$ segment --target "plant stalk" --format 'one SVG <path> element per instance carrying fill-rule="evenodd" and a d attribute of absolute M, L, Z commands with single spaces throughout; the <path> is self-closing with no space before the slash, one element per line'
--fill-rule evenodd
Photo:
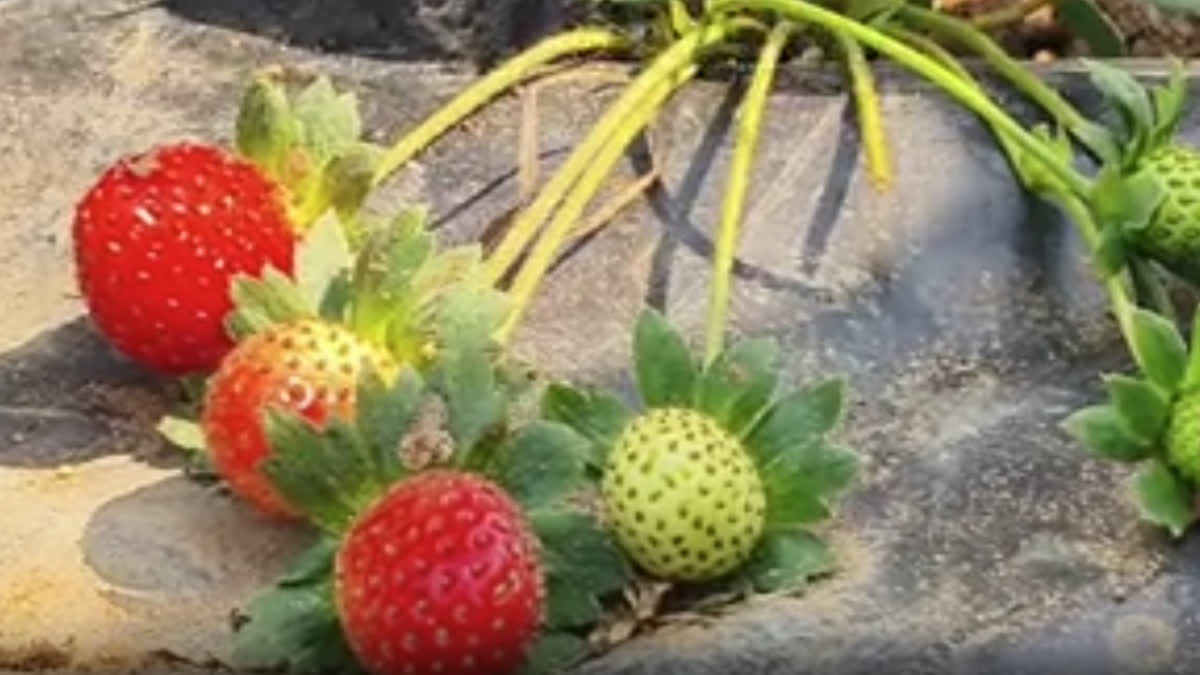
<path fill-rule="evenodd" d="M 571 31 L 547 38 L 508 60 L 461 92 L 402 138 L 382 156 L 374 172 L 372 185 L 376 186 L 447 131 L 504 91 L 524 80 L 537 68 L 566 56 L 585 52 L 627 48 L 631 45 L 624 36 L 604 28 L 590 27 Z"/>
<path fill-rule="evenodd" d="M 739 132 L 731 162 L 718 236 L 715 244 L 709 308 L 706 333 L 706 364 L 711 364 L 723 350 L 726 324 L 730 299 L 733 263 L 743 220 L 753 161 L 758 147 L 763 115 L 781 54 L 795 28 L 794 24 L 784 21 L 775 25 L 761 49 L 751 81 L 742 103 Z"/>
<path fill-rule="evenodd" d="M 491 283 L 495 283 L 504 276 L 528 244 L 535 238 L 539 226 L 543 223 L 573 184 L 591 168 L 593 158 L 628 121 L 628 114 L 670 74 L 694 59 L 696 52 L 721 42 L 731 30 L 729 21 L 719 21 L 698 28 L 681 38 L 654 60 L 651 65 L 626 88 L 619 98 L 593 126 L 588 134 L 546 184 L 536 199 L 517 215 L 511 228 L 485 263 L 485 270 Z"/>
<path fill-rule="evenodd" d="M 893 177 L 889 151 L 880 110 L 880 103 L 873 74 L 861 45 L 841 32 L 835 32 L 834 37 L 843 53 L 855 100 L 863 151 L 872 180 L 878 190 L 883 191 L 890 187 Z"/>
<path fill-rule="evenodd" d="M 1041 163 L 1079 197 L 1086 199 L 1091 191 L 1091 180 L 1075 171 L 1058 157 L 1052 150 L 1021 126 L 983 92 L 965 83 L 948 70 L 929 57 L 869 26 L 804 0 L 712 0 L 711 6 L 714 12 L 744 10 L 770 11 L 795 21 L 815 24 L 833 32 L 842 32 L 886 56 L 930 81 L 995 127 L 1008 135 L 1020 148 Z"/>

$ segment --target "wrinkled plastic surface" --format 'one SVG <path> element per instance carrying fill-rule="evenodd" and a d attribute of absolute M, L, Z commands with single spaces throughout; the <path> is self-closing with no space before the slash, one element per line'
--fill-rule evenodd
<path fill-rule="evenodd" d="M 790 383 L 841 372 L 850 379 L 850 402 L 840 438 L 864 457 L 863 474 L 829 527 L 841 570 L 797 598 L 761 598 L 719 617 L 675 617 L 578 671 L 582 673 L 1179 673 L 1199 671 L 1196 538 L 1173 544 L 1140 522 L 1126 491 L 1129 467 L 1093 461 L 1056 426 L 1065 414 L 1099 398 L 1099 373 L 1129 367 L 1075 232 L 1053 210 L 1023 195 L 983 126 L 937 93 L 903 75 L 884 75 L 884 110 L 896 162 L 896 182 L 888 193 L 875 192 L 862 169 L 850 105 L 830 89 L 831 77 L 791 71 L 772 98 L 738 263 L 734 311 L 737 332 L 774 336 L 784 345 Z M 203 672 L 228 657 L 228 613 L 268 580 L 307 539 L 303 532 L 264 522 L 233 501 L 177 476 L 178 460 L 150 428 L 163 403 L 163 385 L 112 355 L 90 331 L 73 288 L 69 231 L 72 202 L 108 161 L 164 139 L 197 135 L 227 140 L 238 93 L 252 69 L 278 61 L 331 74 L 365 100 L 369 126 L 381 141 L 414 124 L 467 80 L 436 66 L 318 55 L 220 26 L 197 23 L 161 7 L 97 19 L 119 3 L 11 0 L 0 5 L 0 246 L 0 605 L 0 670 L 16 668 L 156 672 Z M 600 235 L 572 249 L 548 280 L 520 336 L 518 349 L 556 375 L 621 385 L 631 323 L 643 301 L 663 308 L 694 339 L 702 334 L 711 238 L 729 159 L 729 125 L 735 100 L 721 83 L 691 86 L 670 105 L 644 146 L 663 170 L 663 183 Z M 516 158 L 520 102 L 506 97 L 420 158 L 381 197 L 381 203 L 427 202 L 447 242 L 475 238 L 518 201 Z M 542 91 L 540 129 L 544 179 L 614 94 L 585 81 Z M 1081 77 L 1063 69 L 1049 76 L 1091 111 L 1095 103 Z M 613 193 L 648 159 L 637 152 L 612 181 Z M 1184 123 L 1185 136 L 1200 141 L 1200 118 L 1193 114 Z"/>

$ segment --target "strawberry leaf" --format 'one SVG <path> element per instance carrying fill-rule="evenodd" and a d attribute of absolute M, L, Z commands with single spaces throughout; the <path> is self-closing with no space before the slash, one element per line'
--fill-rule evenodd
<path fill-rule="evenodd" d="M 358 514 L 385 489 L 386 485 L 376 470 L 367 445 L 354 428 L 337 419 L 332 420 L 320 432 L 304 419 L 288 411 L 272 408 L 265 413 L 265 430 L 273 453 L 259 466 L 276 490 L 295 508 L 303 512 L 310 521 L 327 532 L 335 534 L 343 532 Z"/>
<path fill-rule="evenodd" d="M 1186 346 L 1182 337 L 1174 324 L 1156 313 L 1142 308 L 1134 308 L 1131 313 L 1131 336 L 1133 356 L 1149 380 L 1166 391 L 1175 391 L 1183 377 L 1187 366 L 1188 357 Z"/>
<path fill-rule="evenodd" d="M 294 254 L 296 284 L 307 305 L 311 307 L 319 307 L 323 302 L 334 279 L 353 266 L 353 258 L 342 228 L 336 216 L 328 214 L 317 222 L 306 234 Z"/>
<path fill-rule="evenodd" d="M 362 134 L 362 123 L 359 115 L 357 99 L 352 93 L 337 94 L 328 76 L 321 76 L 316 79 L 297 96 L 293 105 L 293 113 L 299 125 L 299 140 L 317 167 L 322 167 L 332 158 L 353 147 Z"/>
<path fill-rule="evenodd" d="M 1191 485 L 1159 460 L 1153 460 L 1143 467 L 1135 477 L 1133 487 L 1140 511 L 1144 519 L 1167 529 L 1173 537 L 1180 538 L 1196 519 L 1196 512 L 1194 507 L 1195 495 Z"/>
<path fill-rule="evenodd" d="M 1084 408 L 1075 412 L 1062 422 L 1062 426 L 1067 433 L 1080 442 L 1090 451 L 1099 457 L 1122 462 L 1136 462 L 1145 459 L 1151 452 L 1151 446 L 1148 442 L 1134 437 L 1118 410 L 1110 405 L 1099 405 Z"/>
<path fill-rule="evenodd" d="M 327 540 L 322 540 L 300 556 L 292 569 L 270 589 L 253 600 L 244 613 L 244 622 L 236 629 L 232 654 L 232 666 L 242 670 L 268 670 L 283 669 L 296 675 L 335 672 L 351 674 L 362 672 L 344 638 L 333 600 L 332 580 L 328 575 L 335 549 L 330 547 Z"/>
<path fill-rule="evenodd" d="M 278 180 L 283 177 L 283 165 L 299 134 L 298 125 L 291 112 L 285 89 L 272 79 L 270 75 L 265 74 L 257 77 L 244 93 L 236 123 L 236 145 L 238 152 L 254 163 L 268 175 Z"/>
<path fill-rule="evenodd" d="M 751 339 L 735 344 L 722 353 L 703 371 L 696 385 L 695 407 L 708 414 L 732 434 L 740 436 L 756 422 L 775 390 L 778 378 L 778 348 L 774 341 L 767 339 Z"/>
<path fill-rule="evenodd" d="M 658 311 L 647 308 L 641 314 L 636 324 L 634 338 L 635 365 L 638 387 L 646 407 L 686 406 L 690 403 L 698 373 L 697 365 L 682 337 Z"/>
<path fill-rule="evenodd" d="M 235 275 L 231 282 L 231 296 L 235 307 L 225 319 L 227 331 L 236 339 L 240 340 L 273 325 L 316 316 L 316 311 L 292 280 L 273 266 L 267 265 L 259 278 L 244 274 Z"/>
<path fill-rule="evenodd" d="M 553 422 L 537 421 L 526 426 L 514 435 L 509 442 L 501 446 L 493 459 L 490 473 L 513 497 L 527 509 L 537 509 L 558 501 L 586 486 L 585 461 L 589 453 L 589 441 L 566 425 Z"/>
<path fill-rule="evenodd" d="M 547 419 L 567 424 L 590 441 L 589 463 L 596 468 L 604 467 L 609 451 L 633 413 L 616 397 L 604 391 L 577 389 L 567 385 L 554 383 L 548 386 L 543 395 L 542 414 Z"/>
<path fill-rule="evenodd" d="M 546 675 L 552 673 L 560 673 L 576 665 L 588 655 L 590 647 L 586 640 L 570 633 L 553 632 L 541 635 L 531 648 L 523 668 L 518 671 L 519 675 Z"/>
<path fill-rule="evenodd" d="M 1160 389 L 1149 382 L 1123 375 L 1108 375 L 1104 379 L 1113 406 L 1118 412 L 1127 430 L 1135 437 L 1147 443 L 1152 443 L 1158 439 L 1168 419 L 1170 412 L 1170 402 Z"/>
<path fill-rule="evenodd" d="M 419 413 L 425 391 L 424 382 L 412 368 L 404 366 L 392 384 L 386 384 L 375 372 L 368 370 L 360 380 L 356 398 L 358 429 L 369 451 L 375 474 L 383 484 L 390 484 L 402 478 L 406 472 L 401 460 L 401 446 L 404 438 Z"/>
<path fill-rule="evenodd" d="M 786 529 L 823 520 L 830 516 L 830 502 L 846 489 L 857 474 L 859 461 L 853 453 L 829 444 L 823 439 L 815 437 L 802 444 L 791 446 L 762 467 L 761 474 L 767 498 L 766 522 L 768 530 Z"/>
<path fill-rule="evenodd" d="M 622 589 L 632 578 L 632 569 L 621 552 L 593 518 L 585 514 L 556 508 L 542 508 L 528 513 L 531 524 L 542 544 L 547 583 L 547 621 L 551 629 L 582 626 L 592 622 L 599 616 L 601 598 Z"/>
<path fill-rule="evenodd" d="M 842 378 L 831 378 L 822 382 L 791 393 L 774 403 L 763 415 L 747 436 L 746 444 L 761 466 L 769 464 L 780 456 L 804 445 L 833 429 L 841 419 L 845 386 Z"/>
<path fill-rule="evenodd" d="M 766 533 L 744 571 L 744 575 L 750 579 L 756 589 L 763 593 L 792 590 L 805 585 L 811 578 L 832 572 L 835 566 L 834 557 L 825 542 L 807 530 L 793 530 L 783 531 L 775 530 Z"/>

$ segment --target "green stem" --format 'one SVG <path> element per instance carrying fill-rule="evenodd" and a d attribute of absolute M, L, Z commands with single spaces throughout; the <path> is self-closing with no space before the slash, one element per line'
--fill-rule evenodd
<path fill-rule="evenodd" d="M 1003 131 L 1023 150 L 1040 162 L 1078 196 L 1086 198 L 1091 190 L 1091 181 L 1078 173 L 1060 159 L 1053 150 L 1027 131 L 984 93 L 964 82 L 931 58 L 869 26 L 804 0 L 712 0 L 712 11 L 760 10 L 776 12 L 781 16 L 800 22 L 812 23 L 834 32 L 841 31 L 929 80 L 998 129 Z"/>
<path fill-rule="evenodd" d="M 872 180 L 880 190 L 886 189 L 892 183 L 892 170 L 880 108 L 880 103 L 871 69 L 861 45 L 842 32 L 835 32 L 833 35 L 844 55 L 855 101 L 864 153 Z"/>
<path fill-rule="evenodd" d="M 694 59 L 697 51 L 719 43 L 730 32 L 730 21 L 719 21 L 709 25 L 699 27 L 677 41 L 653 61 L 651 65 L 626 88 L 620 97 L 593 126 L 589 133 L 546 184 L 536 199 L 514 219 L 513 225 L 486 262 L 486 270 L 493 284 L 503 277 L 528 244 L 534 239 L 540 226 L 574 183 L 590 169 L 593 157 L 609 143 L 609 138 L 629 122 L 627 116 L 645 96 L 656 88 L 659 82 Z"/>
<path fill-rule="evenodd" d="M 401 139 L 382 156 L 374 174 L 372 184 L 377 185 L 447 131 L 504 91 L 527 78 L 534 69 L 568 55 L 585 52 L 629 48 L 629 41 L 623 36 L 607 29 L 591 27 L 567 32 L 547 38 L 512 58 L 464 90 Z"/>
<path fill-rule="evenodd" d="M 1094 155 L 1101 158 L 1112 156 L 1115 151 L 1107 132 L 1103 127 L 1087 119 L 1073 106 L 1057 92 L 1009 55 L 991 38 L 967 22 L 940 12 L 906 4 L 896 13 L 897 17 L 910 24 L 954 41 L 978 54 L 1023 94 L 1046 110 L 1058 123 L 1066 127 Z"/>
<path fill-rule="evenodd" d="M 782 51 L 794 29 L 794 24 L 781 21 L 773 28 L 761 50 L 751 81 L 742 105 L 739 133 L 728 173 L 728 180 L 719 232 L 715 246 L 706 337 L 706 363 L 711 364 L 723 349 L 730 294 L 733 262 L 743 220 L 753 160 L 757 150 L 764 110 Z"/>
<path fill-rule="evenodd" d="M 512 310 L 496 335 L 499 344 L 506 344 L 528 307 L 536 290 L 565 240 L 591 200 L 600 189 L 608 175 L 624 155 L 627 147 L 644 127 L 650 123 L 668 97 L 697 73 L 699 68 L 695 63 L 686 63 L 674 71 L 657 78 L 652 89 L 630 109 L 623 111 L 623 124 L 614 135 L 606 138 L 600 152 L 590 157 L 589 169 L 567 196 L 543 236 L 539 238 L 514 280 L 509 293 L 513 300 Z"/>

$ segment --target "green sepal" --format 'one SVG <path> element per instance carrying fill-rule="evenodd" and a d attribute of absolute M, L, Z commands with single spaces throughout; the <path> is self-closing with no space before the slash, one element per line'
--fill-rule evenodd
<path fill-rule="evenodd" d="M 762 593 L 796 590 L 803 587 L 813 578 L 831 573 L 835 568 L 835 559 L 827 544 L 821 539 L 805 529 L 767 531 L 741 574 L 750 580 L 756 590 Z"/>
<path fill-rule="evenodd" d="M 1140 368 L 1150 381 L 1167 392 L 1175 392 L 1183 378 L 1187 366 L 1188 358 L 1187 349 L 1183 338 L 1174 324 L 1156 313 L 1136 306 L 1131 311 L 1130 321 L 1132 349 L 1133 355 Z"/>
<path fill-rule="evenodd" d="M 1117 110 L 1124 124 L 1125 138 L 1124 158 L 1127 166 L 1142 154 L 1148 143 L 1155 124 L 1153 106 L 1145 89 L 1130 73 L 1099 61 L 1084 59 L 1083 63 L 1089 72 L 1090 78 L 1093 84 Z"/>
<path fill-rule="evenodd" d="M 1070 33 L 1088 45 L 1090 55 L 1099 58 L 1119 58 L 1127 55 L 1125 40 L 1119 28 L 1093 0 L 1059 0 L 1055 6 L 1057 17 Z"/>
<path fill-rule="evenodd" d="M 1170 400 L 1159 388 L 1147 381 L 1119 374 L 1113 374 L 1103 377 L 1113 407 L 1119 414 L 1126 428 L 1134 438 L 1148 444 L 1153 443 L 1161 436 L 1169 417 L 1171 408 Z"/>
<path fill-rule="evenodd" d="M 1131 463 L 1140 461 L 1150 456 L 1153 446 L 1148 442 L 1135 437 L 1128 428 L 1125 420 L 1115 407 L 1106 404 L 1086 407 L 1074 412 L 1061 423 L 1062 428 L 1071 436 L 1084 445 L 1090 452 L 1099 457 L 1116 461 Z"/>
<path fill-rule="evenodd" d="M 362 135 L 362 123 L 358 108 L 357 96 L 350 92 L 338 94 L 327 76 L 321 75 L 297 95 L 292 108 L 298 127 L 299 145 L 304 148 L 316 168 L 324 167 L 330 160 L 352 148 Z"/>
<path fill-rule="evenodd" d="M 832 430 L 839 422 L 843 411 L 845 383 L 841 377 L 834 377 L 790 393 L 773 403 L 755 425 L 746 438 L 745 443 L 760 466 L 765 466 L 781 456 Z"/>
<path fill-rule="evenodd" d="M 1168 530 L 1174 538 L 1182 537 L 1196 519 L 1195 495 L 1193 486 L 1160 460 L 1155 459 L 1143 466 L 1133 480 L 1133 490 L 1140 513 L 1144 519 Z"/>
<path fill-rule="evenodd" d="M 1187 364 L 1183 379 L 1179 384 L 1178 389 L 1181 393 L 1190 393 L 1200 386 L 1200 309 L 1193 311 L 1193 316 L 1189 351 Z"/>
<path fill-rule="evenodd" d="M 330 420 L 320 432 L 304 419 L 288 411 L 270 407 L 264 414 L 266 435 L 273 452 L 259 467 L 278 493 L 292 506 L 303 513 L 313 524 L 327 532 L 337 534 L 344 532 L 361 512 L 384 491 L 386 484 L 374 469 L 374 463 L 366 443 L 353 427 L 338 419 Z"/>
<path fill-rule="evenodd" d="M 344 324 L 347 320 L 348 311 L 353 299 L 353 287 L 349 270 L 344 270 L 331 278 L 318 305 L 318 314 L 322 318 L 335 323 Z"/>
<path fill-rule="evenodd" d="M 156 426 L 156 431 L 167 441 L 176 447 L 191 454 L 205 454 L 207 450 L 207 445 L 203 429 L 196 421 L 174 416 L 164 416 Z"/>
<path fill-rule="evenodd" d="M 602 615 L 602 598 L 623 588 L 634 579 L 631 565 L 593 516 L 563 508 L 542 508 L 528 513 L 531 524 L 542 545 L 547 588 L 547 628 L 552 631 L 589 626 Z"/>
<path fill-rule="evenodd" d="M 490 464 L 488 473 L 516 500 L 527 510 L 535 510 L 556 503 L 588 486 L 585 463 L 589 453 L 589 441 L 566 425 L 547 421 L 535 421 L 523 427 L 498 449 Z"/>
<path fill-rule="evenodd" d="M 1023 185 L 1033 192 L 1041 194 L 1059 194 L 1062 190 L 1062 181 L 1051 171 L 1047 169 L 1043 161 L 1033 157 L 1026 151 L 1018 147 L 1002 134 L 998 139 L 1004 147 L 1017 174 Z M 1074 160 L 1074 148 L 1070 133 L 1061 126 L 1052 129 L 1049 125 L 1043 123 L 1032 126 L 1031 133 L 1064 164 L 1070 165 Z M 1096 133 L 1108 133 L 1099 127 L 1102 131 Z"/>
<path fill-rule="evenodd" d="M 417 311 L 411 280 L 433 255 L 434 243 L 425 226 L 425 210 L 413 207 L 400 213 L 385 226 L 372 230 L 366 235 L 363 246 L 357 256 L 352 277 L 353 297 L 349 309 L 349 321 L 356 333 L 378 342 L 385 343 L 394 323 L 412 321 Z"/>
<path fill-rule="evenodd" d="M 590 389 L 578 389 L 565 384 L 553 383 L 548 386 L 543 394 L 541 413 L 547 419 L 567 424 L 590 441 L 589 463 L 596 468 L 602 468 L 606 463 L 608 453 L 633 415 L 627 406 L 613 395 L 603 391 Z"/>
<path fill-rule="evenodd" d="M 739 437 L 752 427 L 774 394 L 778 380 L 778 346 L 771 339 L 751 339 L 736 343 L 721 353 L 700 375 L 696 384 L 694 406 L 699 410 L 709 415 L 732 434 Z"/>
<path fill-rule="evenodd" d="M 767 502 L 766 524 L 767 530 L 788 529 L 825 520 L 831 513 L 831 503 L 847 489 L 857 475 L 859 464 L 858 456 L 847 450 L 833 445 L 821 438 L 813 438 L 801 444 L 791 446 L 763 465 L 760 471 Z"/>
<path fill-rule="evenodd" d="M 369 453 L 373 473 L 381 484 L 392 484 L 407 474 L 400 453 L 402 443 L 420 413 L 425 397 L 425 384 L 418 373 L 409 366 L 402 366 L 394 381 L 388 384 L 370 368 L 360 377 L 356 395 L 356 425 Z"/>
<path fill-rule="evenodd" d="M 1159 147 L 1174 142 L 1187 98 L 1187 75 L 1182 61 L 1176 57 L 1169 57 L 1170 73 L 1166 85 L 1153 88 L 1151 92 L 1155 109 L 1156 123 L 1151 142 L 1153 147 Z"/>
<path fill-rule="evenodd" d="M 247 621 L 235 629 L 231 665 L 241 670 L 283 670 L 294 675 L 316 675 L 320 673 L 337 672 L 349 675 L 363 673 L 346 641 L 337 614 L 333 597 L 333 583 L 330 573 L 336 548 L 326 539 L 322 539 L 298 557 L 292 567 L 276 584 L 253 600 L 243 613 Z"/>
<path fill-rule="evenodd" d="M 681 335 L 674 329 L 663 315 L 654 309 L 646 308 L 640 315 L 636 323 L 634 335 L 634 358 L 637 383 L 644 405 L 648 408 L 690 405 L 695 383 L 698 376 L 698 366 Z"/>
<path fill-rule="evenodd" d="M 1109 163 L 1099 174 L 1092 192 L 1091 203 L 1098 225 L 1103 229 L 1114 228 L 1125 232 L 1143 229 L 1149 224 L 1166 195 L 1166 188 L 1155 172 L 1148 170 L 1142 170 L 1132 174 L 1122 174 L 1118 167 Z"/>
<path fill-rule="evenodd" d="M 1103 227 L 1100 232 L 1098 243 L 1092 257 L 1094 269 L 1101 280 L 1106 280 L 1121 272 L 1129 261 L 1129 246 L 1125 236 L 1119 227 Z"/>
<path fill-rule="evenodd" d="M 357 145 L 331 159 L 323 168 L 319 175 L 310 182 L 293 212 L 293 217 L 302 229 L 325 215 L 335 215 L 353 235 L 354 222 L 371 190 L 377 157 L 366 145 Z"/>
<path fill-rule="evenodd" d="M 306 233 L 294 253 L 294 268 L 295 284 L 308 307 L 320 308 L 324 305 L 331 286 L 335 279 L 345 274 L 354 264 L 354 258 L 340 222 L 333 213 L 319 219 Z"/>
<path fill-rule="evenodd" d="M 259 278 L 242 273 L 235 275 L 231 281 L 231 296 L 234 308 L 225 318 L 226 329 L 233 338 L 238 341 L 274 325 L 318 316 L 316 310 L 308 301 L 292 279 L 271 265 L 267 265 Z"/>
<path fill-rule="evenodd" d="M 447 428 L 460 451 L 468 451 L 487 434 L 502 427 L 506 420 L 509 405 L 505 388 L 497 375 L 498 346 L 493 341 L 492 334 L 507 309 L 504 296 L 493 289 L 460 285 L 445 292 L 440 300 L 435 320 L 438 356 L 429 373 L 429 380 L 434 389 L 443 396 L 447 411 Z"/>
<path fill-rule="evenodd" d="M 288 156 L 298 139 L 299 131 L 297 123 L 292 113 L 284 87 L 269 73 L 258 74 L 244 93 L 237 117 L 235 131 L 235 142 L 238 152 L 255 164 L 267 175 L 277 180 L 283 180 Z"/>
<path fill-rule="evenodd" d="M 571 633 L 563 632 L 553 632 L 540 635 L 528 653 L 523 667 L 518 671 L 518 675 L 547 675 L 564 672 L 578 664 L 588 656 L 591 650 L 589 643 L 585 639 Z"/>

